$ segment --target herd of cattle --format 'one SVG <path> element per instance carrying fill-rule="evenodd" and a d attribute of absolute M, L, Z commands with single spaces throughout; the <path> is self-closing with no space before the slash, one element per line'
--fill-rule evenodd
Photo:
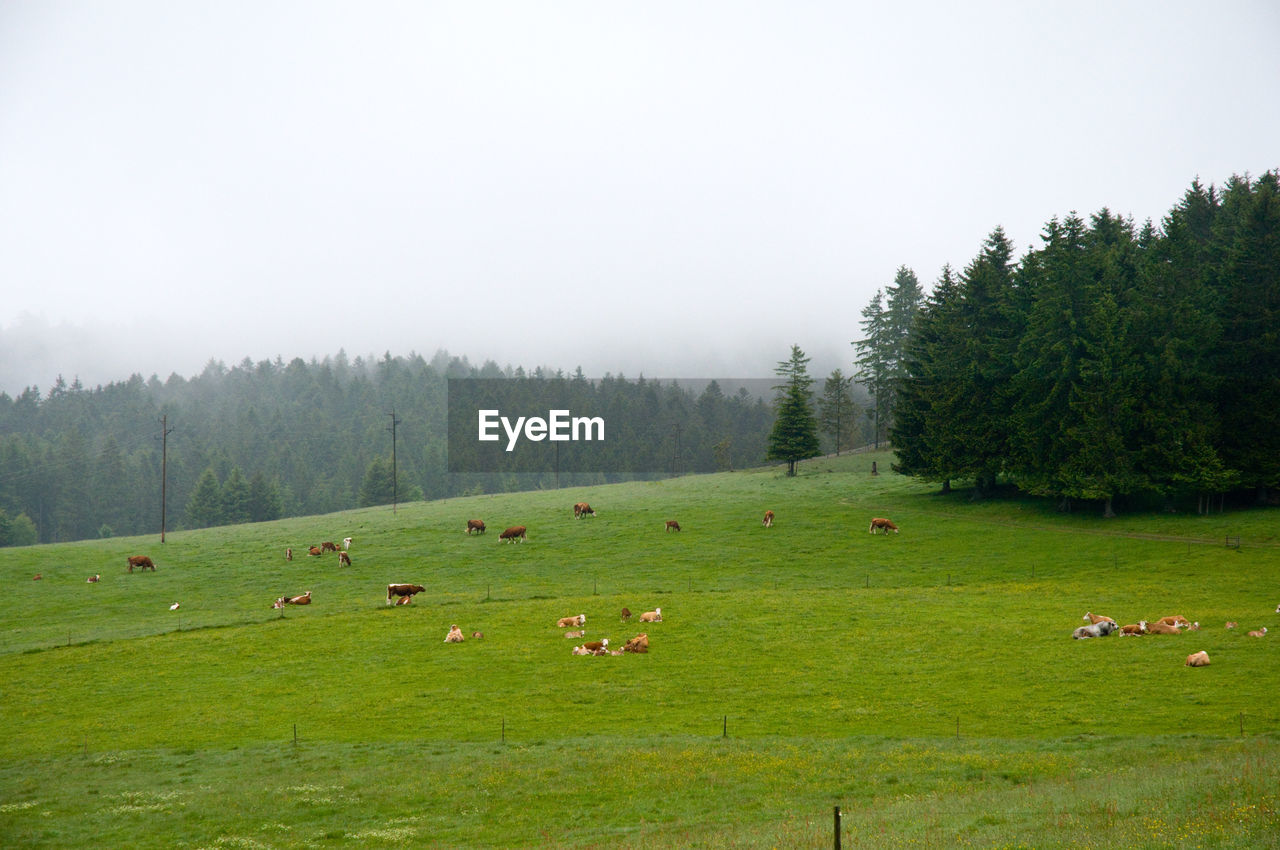
<path fill-rule="evenodd" d="M 1088 621 L 1088 625 L 1077 627 L 1072 633 L 1072 639 L 1085 639 L 1108 636 L 1116 632 L 1123 636 L 1160 635 L 1179 635 L 1186 631 L 1199 631 L 1201 627 L 1198 621 L 1190 621 L 1181 615 L 1169 615 L 1154 621 L 1141 620 L 1134 624 L 1120 625 L 1112 618 L 1087 611 L 1081 619 Z M 1210 661 L 1207 652 L 1199 651 L 1187 657 L 1184 666 L 1197 667 L 1209 666 Z M 1268 634 L 1265 626 L 1259 629 L 1247 632 L 1250 637 L 1260 638 Z M 1227 621 L 1224 627 L 1229 630 L 1236 629 L 1237 623 L 1233 621 Z M 1276 606 L 1276 613 L 1280 613 L 1280 606 Z"/>

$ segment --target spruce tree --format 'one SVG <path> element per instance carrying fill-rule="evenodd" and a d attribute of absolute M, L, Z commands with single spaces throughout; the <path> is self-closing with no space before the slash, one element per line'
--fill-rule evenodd
<path fill-rule="evenodd" d="M 186 506 L 186 516 L 188 525 L 193 528 L 211 527 L 222 524 L 222 500 L 221 487 L 213 467 L 207 467 L 201 476 Z"/>
<path fill-rule="evenodd" d="M 790 359 L 778 363 L 774 373 L 785 379 L 785 383 L 774 387 L 780 392 L 775 401 L 776 417 L 769 437 L 766 460 L 785 460 L 788 464 L 788 476 L 795 476 L 797 461 L 819 456 L 820 448 L 816 424 L 810 401 L 812 378 L 808 377 L 807 366 L 809 359 L 797 345 L 792 345 Z"/>
<path fill-rule="evenodd" d="M 850 394 L 853 378 L 844 376 L 840 369 L 836 369 L 825 379 L 823 392 L 818 401 L 819 415 L 819 422 L 824 432 L 831 436 L 835 449 L 835 454 L 839 456 L 842 446 L 849 447 L 854 431 L 855 406 Z"/>

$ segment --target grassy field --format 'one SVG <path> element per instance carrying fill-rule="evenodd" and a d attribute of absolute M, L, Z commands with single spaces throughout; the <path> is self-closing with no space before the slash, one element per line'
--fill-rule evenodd
<path fill-rule="evenodd" d="M 1035 501 L 975 502 L 890 474 L 886 454 L 813 460 L 792 480 L 775 468 L 643 483 L 475 497 L 168 535 L 5 550 L 0 576 L 0 847 L 831 847 L 838 805 L 843 847 L 1280 847 L 1280 516 L 1274 509 L 1199 516 L 1060 514 Z M 1203 628 L 1180 636 L 1070 640 L 1086 609 L 1129 622 L 1182 613 Z M 650 634 L 650 654 L 575 658 L 555 620 L 585 612 L 588 640 Z M 307 545 L 352 536 L 351 567 L 304 555 Z M 412 606 L 387 607 L 384 588 L 389 581 L 424 585 Z M 661 624 L 621 623 L 621 608 L 663 609 Z M 893 517 L 901 534 L 869 536 L 866 524 L 873 515 Z M 530 527 L 526 543 L 500 544 L 496 531 L 518 523 Z M 272 610 L 273 599 L 310 590 L 313 605 Z M 157 572 L 127 573 L 127 554 L 153 557 Z M 444 644 L 451 623 L 485 638 Z M 589 500 L 600 515 L 574 521 L 571 504 Z M 1204 648 L 1210 668 L 1184 668 L 1185 655 Z M 486 520 L 486 536 L 462 533 L 470 517 Z M 1254 640 L 1244 632 L 1265 626 L 1278 633 Z M 760 526 L 766 507 L 777 512 L 775 528 Z"/>

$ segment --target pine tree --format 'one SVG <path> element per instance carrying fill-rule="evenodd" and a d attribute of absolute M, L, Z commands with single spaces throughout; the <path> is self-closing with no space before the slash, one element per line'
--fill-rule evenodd
<path fill-rule="evenodd" d="M 788 476 L 795 476 L 797 461 L 819 456 L 820 449 L 816 423 L 810 404 L 811 386 L 814 380 L 808 376 L 807 365 L 810 360 L 797 345 L 792 345 L 790 360 L 778 362 L 774 373 L 787 380 L 774 388 L 780 392 L 776 402 L 776 418 L 769 438 L 766 460 L 785 460 L 788 464 Z"/>
<path fill-rule="evenodd" d="M 222 524 L 222 511 L 223 507 L 221 487 L 213 467 L 208 467 L 201 476 L 186 506 L 186 514 L 188 525 L 193 528 L 211 527 Z"/>
<path fill-rule="evenodd" d="M 248 483 L 244 478 L 238 467 L 233 467 L 227 479 L 222 486 L 222 513 L 221 524 L 241 524 L 251 521 L 250 488 Z"/>
<path fill-rule="evenodd" d="M 853 378 L 844 376 L 840 369 L 835 369 L 825 381 L 822 395 L 818 400 L 819 414 L 819 422 L 824 432 L 831 436 L 835 445 L 835 453 L 839 456 L 842 446 L 849 446 L 853 431 L 855 407 L 850 392 Z"/>
<path fill-rule="evenodd" d="M 374 458 L 367 468 L 359 493 L 359 502 L 361 506 L 371 506 L 392 504 L 394 498 L 393 487 L 392 469 L 389 460 L 380 456 Z"/>
<path fill-rule="evenodd" d="M 877 290 L 871 301 L 861 312 L 863 338 L 852 343 L 857 350 L 855 380 L 866 388 L 872 402 L 867 411 L 873 427 L 873 444 L 877 448 L 888 424 L 891 394 L 890 389 L 893 372 L 890 317 L 884 306 L 884 296 L 882 290 Z"/>
<path fill-rule="evenodd" d="M 282 503 L 278 488 L 274 483 L 268 483 L 263 472 L 257 471 L 251 479 L 249 486 L 249 507 L 250 521 L 255 522 L 270 521 L 280 518 L 282 514 Z"/>

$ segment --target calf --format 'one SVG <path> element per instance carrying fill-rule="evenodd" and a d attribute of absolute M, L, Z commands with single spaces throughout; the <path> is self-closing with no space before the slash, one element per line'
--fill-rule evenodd
<path fill-rule="evenodd" d="M 1102 615 L 1096 615 L 1091 612 L 1086 612 L 1082 619 L 1094 624 L 1101 622 L 1110 622 L 1115 624 L 1115 622 L 1112 618 Z"/>
<path fill-rule="evenodd" d="M 632 613 L 627 607 L 624 607 L 621 612 L 621 620 L 625 622 L 630 620 Z"/>
<path fill-rule="evenodd" d="M 665 524 L 665 531 L 674 531 L 678 532 L 682 530 L 677 520 L 668 520 Z"/>
<path fill-rule="evenodd" d="M 582 638 L 585 634 L 585 630 L 579 630 L 575 631 L 568 631 L 564 633 L 565 638 L 573 639 Z"/>
<path fill-rule="evenodd" d="M 286 548 L 285 555 L 287 561 L 293 561 L 293 552 L 292 548 Z"/>
<path fill-rule="evenodd" d="M 353 537 L 347 537 L 343 539 L 343 551 L 349 550 L 350 546 L 353 541 Z"/>
<path fill-rule="evenodd" d="M 339 565 L 344 566 L 351 567 L 351 561 L 347 552 L 345 550 L 338 553 L 339 557 Z"/>
<path fill-rule="evenodd" d="M 1120 629 L 1121 636 L 1140 635 L 1147 633 L 1147 621 L 1141 621 L 1137 624 L 1124 625 Z"/>
<path fill-rule="evenodd" d="M 875 534 L 879 530 L 883 530 L 886 535 L 891 531 L 895 533 L 899 533 L 898 527 L 890 520 L 886 518 L 876 517 L 871 520 L 869 532 Z"/>
<path fill-rule="evenodd" d="M 478 519 L 471 519 L 467 520 L 465 532 L 469 535 L 473 533 L 483 534 L 486 530 L 485 523 Z"/>
<path fill-rule="evenodd" d="M 577 656 L 583 656 L 592 655 L 593 652 L 581 646 L 574 646 L 572 649 L 571 654 Z"/>
<path fill-rule="evenodd" d="M 514 526 L 506 529 L 500 535 L 500 540 L 511 542 L 523 542 L 526 538 L 527 530 L 525 526 Z"/>
<path fill-rule="evenodd" d="M 640 616 L 640 622 L 661 622 L 662 620 L 661 610 L 660 607 L 653 611 L 642 613 Z"/>
<path fill-rule="evenodd" d="M 1258 630 L 1249 631 L 1248 636 L 1257 638 L 1261 638 L 1267 634 L 1267 628 L 1263 627 L 1262 629 Z"/>
<path fill-rule="evenodd" d="M 464 641 L 464 637 L 462 632 L 458 626 L 453 624 L 444 641 L 445 643 L 459 643 Z"/>
<path fill-rule="evenodd" d="M 395 605 L 398 606 L 408 605 L 412 603 L 413 595 L 409 595 L 398 598 L 395 602 Z"/>
<path fill-rule="evenodd" d="M 574 616 L 560 618 L 557 623 L 557 628 L 567 628 L 575 626 L 583 626 L 585 623 L 585 614 L 581 614 Z"/>
<path fill-rule="evenodd" d="M 1229 630 L 1237 628 L 1237 623 L 1234 621 L 1226 621 L 1225 628 Z"/>
<path fill-rule="evenodd" d="M 387 585 L 387 591 L 386 604 L 391 605 L 393 596 L 401 598 L 410 598 L 417 593 L 424 592 L 425 588 L 423 586 L 411 584 L 393 583 Z M 403 604 L 398 602 L 395 604 Z"/>
<path fill-rule="evenodd" d="M 1210 660 L 1206 651 L 1199 651 L 1188 656 L 1184 666 L 1195 667 L 1200 667 L 1209 666 Z"/>
<path fill-rule="evenodd" d="M 483 632 L 479 631 L 475 631 L 473 634 L 473 639 L 482 640 L 484 636 Z"/>
<path fill-rule="evenodd" d="M 763 527 L 771 527 L 773 523 L 774 519 L 774 512 L 771 510 L 766 510 L 764 514 L 763 521 Z"/>
<path fill-rule="evenodd" d="M 140 556 L 137 555 L 128 557 L 128 566 L 129 572 L 133 572 L 135 567 L 143 571 L 150 569 L 155 572 L 155 566 L 151 558 L 147 556 Z"/>
<path fill-rule="evenodd" d="M 95 583 L 99 582 L 100 578 L 100 574 L 95 574 L 86 579 L 87 583 Z M 36 577 L 38 579 L 42 577 L 38 574 Z"/>
<path fill-rule="evenodd" d="M 594 517 L 596 514 L 594 510 L 590 507 L 588 503 L 582 502 L 574 504 L 574 515 L 577 520 L 585 516 L 590 516 Z"/>
<path fill-rule="evenodd" d="M 1113 621 L 1108 620 L 1085 626 L 1078 627 L 1072 634 L 1073 639 L 1085 639 L 1099 637 L 1103 637 L 1111 634 L 1117 627 Z"/>

